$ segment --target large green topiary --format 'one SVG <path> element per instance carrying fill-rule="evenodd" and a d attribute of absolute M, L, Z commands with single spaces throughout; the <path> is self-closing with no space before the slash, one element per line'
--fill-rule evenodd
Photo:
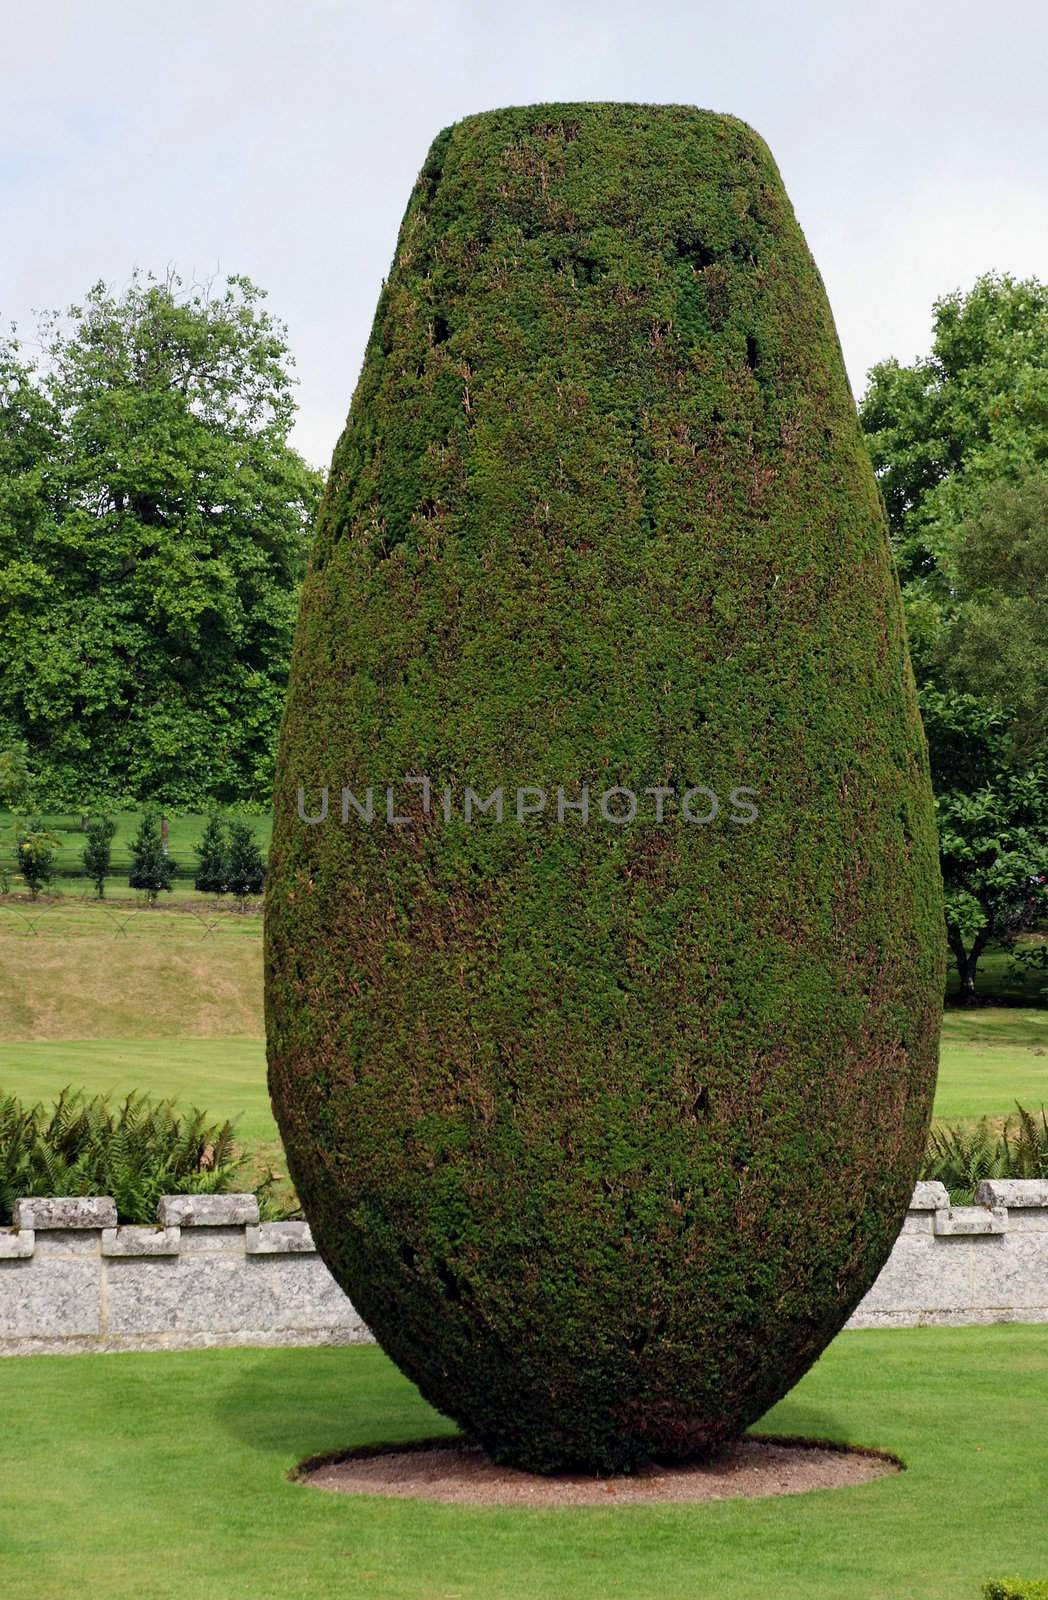
<path fill-rule="evenodd" d="M 896 1235 L 925 1140 L 935 1073 L 944 938 L 931 792 L 885 528 L 823 290 L 767 148 L 737 120 L 679 107 L 553 104 L 470 117 L 436 139 L 411 198 L 345 433 L 336 450 L 302 605 L 281 747 L 268 901 L 267 990 L 271 1088 L 290 1163 L 322 1254 L 388 1352 L 429 1398 L 502 1459 L 543 1471 L 574 1463 L 601 1470 L 716 1447 L 761 1415 L 813 1362 L 873 1280 Z M 631 823 L 601 818 L 602 792 L 668 788 L 660 823 L 648 795 Z M 693 784 L 715 791 L 721 811 L 707 826 L 685 820 L 682 795 Z M 463 817 L 465 789 L 505 789 L 506 813 Z M 543 813 L 516 820 L 515 790 L 545 787 Z M 590 785 L 591 821 L 554 803 L 575 800 Z"/>

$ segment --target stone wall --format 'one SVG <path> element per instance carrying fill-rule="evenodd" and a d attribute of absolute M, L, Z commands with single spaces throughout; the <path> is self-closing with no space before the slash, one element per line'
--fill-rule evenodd
<path fill-rule="evenodd" d="M 964 1325 L 1005 1321 L 1048 1322 L 1048 1180 L 987 1180 L 977 1186 L 976 1205 L 951 1208 L 945 1188 L 940 1183 L 918 1183 L 900 1234 L 881 1274 L 851 1319 L 850 1327 L 889 1327 L 928 1324 Z"/>
<path fill-rule="evenodd" d="M 33 1199 L 16 1202 L 14 1229 L 0 1230 L 0 1354 L 202 1348 L 231 1345 L 347 1344 L 370 1339 L 369 1333 L 316 1254 L 307 1224 L 298 1222 L 260 1224 L 257 1202 L 253 1195 L 171 1196 L 159 1201 L 159 1227 L 118 1226 L 112 1199 Z"/>
<path fill-rule="evenodd" d="M 34 1199 L 17 1201 L 13 1228 L 0 1230 L 0 1355 L 195 1348 L 235 1345 L 306 1345 L 366 1342 L 371 1336 L 316 1254 L 307 1223 L 260 1223 L 256 1199 L 249 1195 L 165 1197 L 159 1204 L 158 1227 L 118 1226 L 112 1199 Z M 879 1327 L 1012 1321 L 1048 1322 L 1048 1182 L 1011 1180 L 981 1183 L 975 1206 L 951 1208 L 944 1188 L 935 1182 L 918 1184 L 892 1256 L 848 1326 Z"/>

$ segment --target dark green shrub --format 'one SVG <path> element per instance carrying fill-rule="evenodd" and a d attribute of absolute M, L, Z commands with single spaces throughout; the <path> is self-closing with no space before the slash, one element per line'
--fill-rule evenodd
<path fill-rule="evenodd" d="M 194 879 L 194 885 L 197 891 L 218 895 L 225 894 L 227 887 L 226 865 L 227 845 L 225 821 L 219 813 L 213 813 L 209 817 L 199 844 L 196 848 L 198 861 Z"/>
<path fill-rule="evenodd" d="M 270 1084 L 294 1177 L 323 1255 L 389 1353 L 429 1399 L 502 1459 L 543 1471 L 575 1463 L 601 1470 L 716 1448 L 764 1412 L 815 1360 L 877 1275 L 903 1218 L 928 1131 L 944 975 L 942 901 L 927 763 L 883 517 L 821 283 L 766 147 L 736 120 L 680 107 L 550 105 L 470 117 L 436 139 L 411 197 L 347 426 L 333 460 L 301 609 L 279 759 L 266 911 Z M 581 787 L 675 790 L 660 823 L 651 798 L 628 826 L 546 810 L 464 820 L 463 789 L 539 787 L 575 800 Z M 723 800 L 710 826 L 688 824 L 681 793 L 701 783 Z M 757 819 L 744 826 L 727 799 L 736 786 L 756 790 Z M 340 815 L 340 785 L 377 816 Z M 431 808 L 403 775 L 432 778 Z"/>
<path fill-rule="evenodd" d="M 228 1192 L 242 1186 L 244 1158 L 236 1148 L 232 1123 L 212 1123 L 202 1110 L 180 1112 L 172 1101 L 155 1102 L 133 1093 L 115 1107 L 107 1097 L 91 1097 L 65 1090 L 51 1109 L 23 1104 L 14 1096 L 0 1096 L 0 1224 L 10 1223 L 14 1201 L 20 1197 L 106 1195 L 114 1197 L 120 1220 L 131 1223 L 155 1223 L 158 1199 L 162 1194 Z M 267 1201 L 273 1180 L 269 1177 L 256 1192 Z"/>
<path fill-rule="evenodd" d="M 116 830 L 116 821 L 108 816 L 89 817 L 85 829 L 87 840 L 82 852 L 82 858 L 87 874 L 94 884 L 98 899 L 104 898 L 106 878 L 110 872 L 112 843 Z"/>
<path fill-rule="evenodd" d="M 249 897 L 260 894 L 264 886 L 265 876 L 265 864 L 259 847 L 249 824 L 241 821 L 232 821 L 229 826 L 228 846 L 225 859 L 225 874 L 228 891 L 239 899 L 242 910 Z"/>
<path fill-rule="evenodd" d="M 160 819 L 156 812 L 148 811 L 144 814 L 131 846 L 132 863 L 128 880 L 130 887 L 145 891 L 149 905 L 155 903 L 160 892 L 170 892 L 177 868 L 176 863 L 163 849 Z"/>
<path fill-rule="evenodd" d="M 994 1579 L 984 1585 L 983 1594 L 986 1600 L 1048 1600 L 1048 1579 L 1034 1580 L 1027 1580 L 1016 1578 Z"/>

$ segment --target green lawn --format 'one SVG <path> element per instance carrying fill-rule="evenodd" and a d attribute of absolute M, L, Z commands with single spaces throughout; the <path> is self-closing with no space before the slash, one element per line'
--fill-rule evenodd
<path fill-rule="evenodd" d="M 66 1086 L 123 1097 L 131 1088 L 158 1098 L 177 1097 L 184 1105 L 201 1107 L 216 1118 L 236 1120 L 239 1137 L 248 1145 L 277 1140 L 266 1086 L 264 1045 L 259 1040 L 238 1038 L 175 1038 L 156 1040 L 106 1040 L 0 1043 L 0 1088 L 30 1101 L 50 1101 Z"/>
<path fill-rule="evenodd" d="M 1016 1101 L 1033 1110 L 1048 1102 L 1048 1010 L 1019 1007 L 981 1007 L 947 1011 L 944 1016 L 940 1060 L 940 1071 L 935 1106 L 936 1116 L 947 1120 L 1002 1116 L 1014 1111 Z"/>
<path fill-rule="evenodd" d="M 321 1596 L 391 1600 L 755 1600 L 979 1600 L 981 1582 L 1001 1572 L 1048 1573 L 1048 1520 L 1043 1516 L 1048 1450 L 1043 1414 L 1048 1388 L 1048 1327 L 1003 1327 L 844 1333 L 796 1391 L 763 1419 L 762 1428 L 881 1447 L 900 1454 L 910 1470 L 866 1486 L 786 1498 L 701 1505 L 543 1511 L 478 1508 L 330 1495 L 286 1480 L 287 1471 L 307 1454 L 357 1444 L 426 1436 L 445 1427 L 376 1349 L 19 1358 L 0 1362 L 0 1593 L 12 1600 L 313 1600 Z"/>

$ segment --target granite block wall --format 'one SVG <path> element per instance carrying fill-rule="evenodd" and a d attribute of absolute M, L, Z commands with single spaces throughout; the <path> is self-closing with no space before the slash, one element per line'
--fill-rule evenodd
<path fill-rule="evenodd" d="M 0 1355 L 368 1342 L 370 1334 L 317 1255 L 307 1223 L 260 1223 L 256 1199 L 251 1195 L 167 1196 L 159 1203 L 156 1227 L 119 1226 L 112 1199 L 25 1199 L 16 1203 L 13 1228 L 0 1229 Z M 941 1183 L 919 1183 L 889 1261 L 848 1325 L 861 1328 L 1010 1321 L 1048 1322 L 1048 1181 L 984 1181 L 972 1206 L 952 1207 Z"/>

